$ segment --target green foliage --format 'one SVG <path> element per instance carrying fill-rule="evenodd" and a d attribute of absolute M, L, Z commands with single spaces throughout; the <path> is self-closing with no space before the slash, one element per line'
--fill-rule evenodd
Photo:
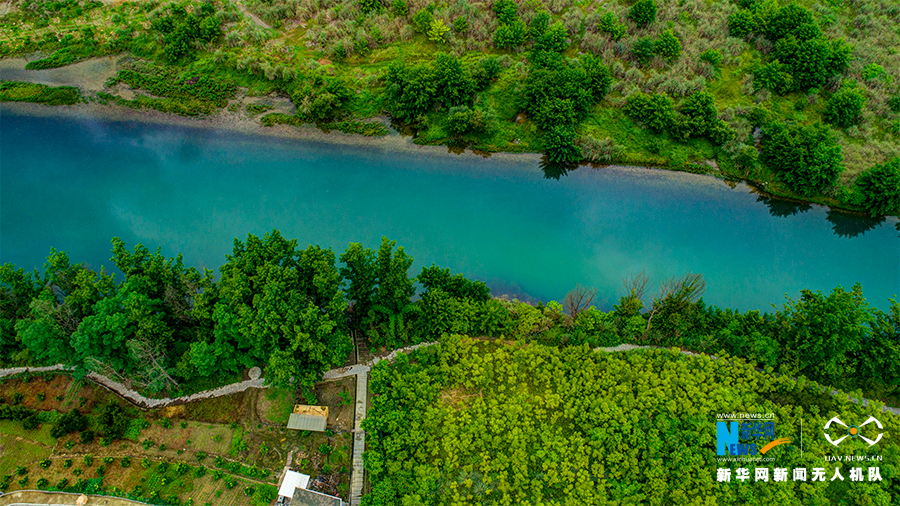
<path fill-rule="evenodd" d="M 509 49 L 514 48 L 524 43 L 528 34 L 528 28 L 522 21 L 518 19 L 510 23 L 501 24 L 497 29 L 494 35 L 494 42 L 496 46 L 501 49 Z"/>
<path fill-rule="evenodd" d="M 650 61 L 655 53 L 655 49 L 654 40 L 648 37 L 643 37 L 638 39 L 633 43 L 631 53 L 633 58 L 638 62 L 645 65 Z"/>
<path fill-rule="evenodd" d="M 638 490 L 642 501 L 653 504 L 677 504 L 702 495 L 716 502 L 730 502 L 735 491 L 723 489 L 705 469 L 715 468 L 715 425 L 708 414 L 739 411 L 748 403 L 777 415 L 780 436 L 799 440 L 800 407 L 805 424 L 821 428 L 831 416 L 855 419 L 880 414 L 880 406 L 864 407 L 823 393 L 818 385 L 754 370 L 753 365 L 727 354 L 716 359 L 683 356 L 676 350 L 651 350 L 622 353 L 593 352 L 586 345 L 564 347 L 492 343 L 451 335 L 437 347 L 416 351 L 409 357 L 374 367 L 370 384 L 375 397 L 364 425 L 369 445 L 365 460 L 373 488 L 365 500 L 368 505 L 451 504 L 455 497 L 468 497 L 460 502 L 484 505 L 555 503 L 561 498 L 581 504 L 632 502 Z M 813 497 L 824 504 L 839 504 L 854 496 L 849 487 L 808 487 L 788 480 L 778 493 L 778 502 L 800 504 Z M 830 446 L 826 441 L 806 442 L 804 460 L 796 451 L 781 451 L 777 457 L 787 468 L 808 466 L 808 455 L 828 454 Z M 772 493 L 767 483 L 740 483 L 754 498 Z M 888 504 L 894 493 L 888 480 L 869 484 Z M 553 470 L 559 471 L 553 481 L 528 479 Z M 752 317 L 746 322 L 748 330 L 758 322 Z M 652 410 L 656 415 L 648 418 L 643 410 Z M 890 427 L 898 423 L 888 416 Z"/>
<path fill-rule="evenodd" d="M 586 113 L 591 104 L 601 99 L 612 80 L 608 69 L 592 57 L 586 56 L 576 64 L 565 61 L 559 53 L 551 51 L 534 51 L 531 55 L 532 66 L 524 85 L 523 98 L 525 109 L 536 124 L 547 131 L 555 126 L 565 126 L 574 127 Z"/>
<path fill-rule="evenodd" d="M 757 67 L 754 71 L 754 85 L 757 89 L 766 88 L 778 94 L 785 94 L 790 92 L 794 87 L 794 81 L 789 67 L 776 60 Z"/>
<path fill-rule="evenodd" d="M 611 12 L 605 12 L 600 18 L 598 25 L 598 29 L 603 32 L 609 34 L 612 40 L 620 40 L 627 32 L 627 26 L 623 23 Z"/>
<path fill-rule="evenodd" d="M 335 259 L 332 250 L 313 246 L 297 251 L 297 240 L 287 241 L 276 229 L 261 239 L 251 234 L 244 243 L 235 238 L 233 254 L 226 256 L 227 261 L 220 269 L 219 293 L 222 299 L 213 315 L 216 326 L 216 344 L 233 368 L 242 363 L 246 366 L 267 362 L 267 380 L 277 386 L 287 386 L 292 378 L 300 385 L 312 384 L 319 372 L 344 360 L 351 346 L 343 315 L 346 309 L 346 301 L 340 288 L 341 278 L 334 265 Z"/>
<path fill-rule="evenodd" d="M 555 22 L 540 35 L 535 39 L 535 43 L 533 51 L 549 51 L 562 52 L 566 50 L 568 46 L 568 33 L 562 22 Z"/>
<path fill-rule="evenodd" d="M 866 101 L 866 97 L 858 87 L 852 86 L 844 86 L 841 90 L 831 96 L 828 101 L 823 117 L 824 121 L 838 127 L 848 127 L 859 122 L 861 118 L 861 113 Z"/>
<path fill-rule="evenodd" d="M 449 268 L 443 269 L 433 264 L 431 267 L 423 267 L 422 271 L 416 279 L 425 289 L 425 293 L 435 289 L 440 289 L 450 296 L 456 298 L 463 299 L 468 298 L 475 302 L 487 302 L 490 298 L 490 291 L 486 284 L 480 281 L 470 281 L 460 274 L 452 275 Z"/>
<path fill-rule="evenodd" d="M 446 106 L 450 107 L 462 105 L 470 100 L 471 95 L 474 90 L 474 83 L 470 76 L 464 69 L 458 57 L 442 53 L 438 53 L 435 58 L 435 98 Z"/>
<path fill-rule="evenodd" d="M 546 10 L 541 10 L 536 12 L 529 25 L 529 36 L 534 39 L 536 39 L 544 34 L 549 26 L 551 18 L 550 14 Z"/>
<path fill-rule="evenodd" d="M 413 17 L 413 24 L 417 31 L 424 34 L 431 28 L 434 18 L 432 12 L 427 9 L 420 9 Z"/>
<path fill-rule="evenodd" d="M 557 163 L 564 162 L 576 162 L 581 160 L 582 156 L 581 149 L 575 145 L 575 132 L 571 127 L 561 126 L 557 126 L 551 128 L 547 133 L 545 139 L 545 151 L 550 160 Z"/>
<path fill-rule="evenodd" d="M 53 87 L 40 84 L 14 81 L 2 81 L 0 84 L 0 102 L 24 102 L 41 103 L 49 105 L 71 105 L 81 101 L 81 95 L 78 88 L 69 86 Z"/>
<path fill-rule="evenodd" d="M 653 49 L 655 53 L 669 60 L 677 59 L 680 55 L 682 50 L 682 45 L 680 40 L 675 35 L 671 29 L 668 29 L 661 32 L 653 44 Z"/>
<path fill-rule="evenodd" d="M 437 87 L 435 83 L 436 79 L 435 71 L 432 65 L 423 64 L 412 66 L 408 66 L 402 63 L 394 62 L 389 66 L 385 76 L 387 101 L 391 110 L 392 115 L 402 119 L 413 120 L 426 113 L 436 98 Z"/>
<path fill-rule="evenodd" d="M 722 53 L 716 49 L 710 49 L 701 54 L 700 59 L 709 63 L 718 69 L 721 66 L 723 59 Z"/>
<path fill-rule="evenodd" d="M 900 210 L 900 157 L 895 157 L 886 163 L 875 165 L 858 176 L 856 180 L 856 185 L 862 197 L 861 204 L 871 216 L 885 215 Z"/>
<path fill-rule="evenodd" d="M 835 385 L 840 385 L 856 375 L 860 350 L 869 339 L 870 330 L 868 326 L 869 310 L 862 293 L 861 285 L 856 284 L 849 293 L 838 286 L 828 296 L 808 290 L 802 290 L 800 299 L 796 301 L 788 299 L 783 310 L 777 314 L 780 331 L 779 340 L 782 344 L 784 356 L 782 371 L 802 375 Z"/>
<path fill-rule="evenodd" d="M 375 12 L 376 13 L 381 12 L 383 6 L 381 0 L 359 0 L 359 5 L 360 11 L 366 14 Z"/>
<path fill-rule="evenodd" d="M 639 26 L 647 26 L 655 21 L 657 13 L 657 8 L 654 0 L 638 0 L 631 8 L 629 12 L 628 17 L 632 20 Z"/>
<path fill-rule="evenodd" d="M 740 10 L 729 15 L 728 20 L 729 35 L 738 38 L 743 38 L 747 37 L 757 30 L 756 18 L 748 10 Z"/>
<path fill-rule="evenodd" d="M 406 0 L 393 0 L 391 4 L 392 10 L 396 16 L 404 17 L 408 15 L 409 11 L 408 5 Z"/>
<path fill-rule="evenodd" d="M 625 106 L 625 112 L 635 118 L 642 122 L 648 127 L 655 132 L 662 132 L 667 130 L 673 125 L 674 119 L 674 105 L 671 99 L 665 94 L 658 94 L 648 95 L 641 93 L 637 93 L 628 97 Z"/>
<path fill-rule="evenodd" d="M 434 19 L 431 23 L 427 33 L 428 39 L 433 42 L 440 43 L 445 42 L 445 36 L 450 30 L 442 20 L 438 19 Z"/>
<path fill-rule="evenodd" d="M 122 438 L 130 422 L 130 418 L 125 413 L 117 402 L 109 402 L 101 407 L 100 412 L 96 420 L 96 426 L 99 432 L 105 436 L 114 439 Z"/>
<path fill-rule="evenodd" d="M 512 0 L 495 0 L 492 10 L 496 14 L 500 25 L 514 23 L 517 19 L 517 4 Z"/>
<path fill-rule="evenodd" d="M 220 22 L 214 15 L 214 11 L 203 9 L 197 10 L 192 14 L 188 14 L 183 6 L 174 3 L 169 6 L 167 15 L 161 16 L 153 20 L 151 25 L 152 29 L 164 37 L 164 55 L 169 62 L 177 62 L 195 54 L 191 47 L 196 43 L 208 43 L 217 39 L 221 34 Z"/>
<path fill-rule="evenodd" d="M 835 183 L 843 169 L 841 148 L 831 130 L 822 124 L 807 126 L 792 124 L 772 123 L 763 130 L 761 161 L 772 170 L 796 192 L 807 197 L 822 192 Z"/>
<path fill-rule="evenodd" d="M 81 414 L 78 409 L 72 409 L 72 410 L 64 414 L 55 426 L 50 430 L 50 435 L 55 438 L 59 438 L 71 433 L 86 429 L 88 425 L 88 419 Z"/>

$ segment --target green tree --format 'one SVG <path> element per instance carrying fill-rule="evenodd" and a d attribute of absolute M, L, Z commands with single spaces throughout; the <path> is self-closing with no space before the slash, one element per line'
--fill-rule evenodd
<path fill-rule="evenodd" d="M 438 19 L 433 19 L 428 30 L 428 39 L 433 42 L 440 43 L 445 42 L 446 35 L 450 30 L 442 20 Z"/>
<path fill-rule="evenodd" d="M 435 59 L 435 98 L 448 107 L 458 106 L 468 102 L 473 92 L 474 84 L 470 77 L 465 71 L 461 63 L 457 57 L 438 52 Z"/>
<path fill-rule="evenodd" d="M 628 97 L 626 103 L 625 112 L 644 123 L 649 128 L 655 132 L 660 133 L 666 131 L 673 125 L 674 119 L 674 105 L 671 99 L 665 94 L 659 94 L 647 95 L 639 92 Z"/>
<path fill-rule="evenodd" d="M 351 347 L 344 318 L 346 302 L 340 289 L 341 277 L 334 265 L 335 259 L 333 251 L 314 246 L 298 251 L 296 240 L 288 241 L 275 230 L 261 239 L 251 234 L 244 243 L 235 238 L 233 254 L 226 256 L 227 261 L 221 268 L 220 292 L 223 304 L 229 306 L 230 312 L 221 311 L 221 315 L 235 315 L 231 320 L 217 321 L 217 327 L 230 324 L 237 328 L 227 329 L 231 335 L 237 334 L 240 347 L 249 350 L 249 361 L 266 362 L 267 381 L 277 386 L 288 386 L 294 379 L 301 387 L 313 384 L 319 373 L 343 361 Z"/>
<path fill-rule="evenodd" d="M 341 255 L 340 260 L 345 266 L 340 269 L 340 274 L 349 283 L 346 291 L 348 299 L 353 302 L 352 310 L 356 319 L 363 318 L 367 316 L 374 303 L 378 273 L 375 253 L 369 248 L 365 248 L 359 243 L 350 243 L 345 253 Z"/>
<path fill-rule="evenodd" d="M 553 24 L 535 39 L 534 51 L 550 51 L 561 52 L 565 51 L 568 46 L 568 34 L 566 29 L 562 22 L 557 21 Z"/>
<path fill-rule="evenodd" d="M 413 120 L 427 112 L 434 102 L 437 92 L 435 69 L 431 65 L 423 64 L 412 66 L 408 66 L 400 62 L 394 62 L 389 66 L 385 76 L 387 101 L 392 114 L 396 117 L 408 120 Z"/>
<path fill-rule="evenodd" d="M 682 43 L 670 28 L 661 32 L 653 44 L 653 48 L 655 53 L 667 59 L 672 60 L 677 59 L 680 55 L 682 51 Z"/>
<path fill-rule="evenodd" d="M 575 132 L 571 127 L 565 126 L 558 126 L 550 128 L 545 137 L 545 151 L 550 160 L 557 163 L 576 162 L 580 161 L 582 157 L 581 149 L 575 145 Z"/>
<path fill-rule="evenodd" d="M 517 47 L 524 43 L 528 34 L 528 28 L 522 21 L 518 19 L 511 23 L 501 24 L 497 29 L 494 36 L 494 41 L 496 46 L 501 49 L 508 49 Z"/>
<path fill-rule="evenodd" d="M 824 121 L 838 127 L 848 127 L 859 122 L 866 98 L 860 89 L 854 86 L 844 86 L 836 93 L 829 98 L 823 117 Z"/>
<path fill-rule="evenodd" d="M 510 24 L 518 20 L 517 13 L 517 4 L 512 0 L 497 0 L 494 4 L 492 10 L 496 14 L 500 24 Z"/>
<path fill-rule="evenodd" d="M 414 259 L 405 253 L 403 247 L 399 247 L 394 251 L 396 241 L 389 241 L 386 237 L 382 237 L 382 243 L 379 249 L 376 262 L 378 277 L 378 285 L 373 301 L 373 305 L 365 322 L 369 329 L 370 340 L 377 345 L 398 346 L 409 338 L 407 327 L 411 314 L 415 312 L 415 307 L 411 302 L 411 297 L 415 294 L 414 281 L 407 275 Z"/>
<path fill-rule="evenodd" d="M 857 284 L 849 292 L 838 286 L 827 297 L 818 291 L 802 290 L 800 300 L 788 299 L 782 310 L 776 313 L 776 324 L 782 351 L 782 371 L 789 374 L 801 374 L 813 379 L 835 385 L 847 384 L 847 380 L 856 376 L 857 354 L 870 336 L 871 313 L 863 295 L 861 285 Z"/>
<path fill-rule="evenodd" d="M 432 263 L 432 266 L 423 268 L 417 279 L 420 284 L 425 288 L 426 293 L 431 290 L 440 289 L 450 297 L 462 299 L 468 298 L 476 302 L 484 303 L 490 299 L 490 291 L 486 284 L 480 281 L 470 281 L 460 274 L 452 275 L 449 268 L 442 269 Z"/>
<path fill-rule="evenodd" d="M 652 58 L 655 52 L 653 39 L 647 37 L 643 37 L 636 40 L 633 44 L 631 53 L 634 59 L 640 63 L 646 65 Z"/>
<path fill-rule="evenodd" d="M 74 352 L 69 341 L 69 336 L 61 329 L 57 320 L 56 301 L 51 291 L 47 289 L 41 292 L 39 298 L 32 301 L 30 318 L 19 320 L 15 327 L 16 334 L 21 342 L 29 351 L 37 363 L 49 364 L 70 363 Z"/>
<path fill-rule="evenodd" d="M 895 157 L 886 163 L 875 165 L 858 176 L 856 180 L 856 185 L 862 197 L 860 202 L 870 215 L 875 216 L 885 215 L 900 210 L 900 157 Z"/>
<path fill-rule="evenodd" d="M 359 0 L 359 5 L 360 11 L 366 14 L 374 12 L 377 13 L 382 11 L 383 5 L 381 0 Z"/>
<path fill-rule="evenodd" d="M 627 32 L 627 26 L 623 23 L 611 12 L 605 12 L 600 18 L 598 25 L 599 30 L 608 34 L 614 40 L 620 40 Z"/>
<path fill-rule="evenodd" d="M 24 269 L 15 269 L 13 264 L 5 263 L 0 266 L 0 358 L 5 359 L 22 348 L 22 343 L 17 339 L 15 327 L 18 321 L 28 318 L 31 311 L 31 304 L 33 300 L 37 299 L 44 285 L 44 281 L 37 271 L 30 273 L 25 273 Z"/>
<path fill-rule="evenodd" d="M 657 7 L 654 0 L 640 0 L 632 6 L 629 12 L 628 17 L 634 21 L 639 26 L 647 26 L 655 21 L 657 13 Z"/>
<path fill-rule="evenodd" d="M 797 193 L 808 196 L 823 191 L 835 183 L 843 168 L 841 149 L 834 135 L 827 126 L 820 124 L 808 126 L 793 124 L 772 123 L 763 130 L 761 161 L 772 170 Z"/>

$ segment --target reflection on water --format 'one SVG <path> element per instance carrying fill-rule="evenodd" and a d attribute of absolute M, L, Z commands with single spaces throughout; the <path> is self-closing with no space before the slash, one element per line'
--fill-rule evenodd
<path fill-rule="evenodd" d="M 539 166 L 543 172 L 546 179 L 553 179 L 558 181 L 560 177 L 568 175 L 568 171 L 574 171 L 580 166 L 576 163 L 560 162 L 553 162 L 546 154 L 540 158 Z"/>
<path fill-rule="evenodd" d="M 767 206 L 770 214 L 776 217 L 786 217 L 809 211 L 812 207 L 808 203 L 784 200 L 764 195 L 758 195 L 757 202 L 761 202 Z"/>
<path fill-rule="evenodd" d="M 826 218 L 831 225 L 835 234 L 841 237 L 850 238 L 856 237 L 879 226 L 886 221 L 884 216 L 875 218 L 866 216 L 853 215 L 832 210 L 828 210 L 826 214 Z"/>

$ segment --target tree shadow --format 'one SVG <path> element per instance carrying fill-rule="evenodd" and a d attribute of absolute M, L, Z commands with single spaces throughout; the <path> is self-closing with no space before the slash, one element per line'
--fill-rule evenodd
<path fill-rule="evenodd" d="M 758 195 L 757 202 L 761 202 L 766 205 L 770 214 L 775 217 L 788 217 L 809 211 L 813 207 L 807 203 L 790 201 L 775 198 L 764 195 Z"/>
<path fill-rule="evenodd" d="M 551 160 L 545 155 L 541 157 L 539 165 L 544 174 L 544 178 L 549 179 L 559 180 L 560 177 L 568 175 L 568 171 L 575 171 L 578 167 L 578 163 L 562 162 L 555 162 Z"/>
<path fill-rule="evenodd" d="M 826 218 L 832 225 L 832 229 L 835 234 L 841 237 L 851 238 L 856 237 L 866 232 L 875 228 L 885 221 L 885 217 L 881 216 L 876 218 L 865 216 L 854 215 L 832 210 L 828 210 Z"/>

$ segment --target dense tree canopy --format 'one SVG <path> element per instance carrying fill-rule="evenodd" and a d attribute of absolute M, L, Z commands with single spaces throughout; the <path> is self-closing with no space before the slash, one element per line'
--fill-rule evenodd
<path fill-rule="evenodd" d="M 873 216 L 883 215 L 900 209 L 900 157 L 895 157 L 886 163 L 876 165 L 861 174 L 857 177 L 856 184 L 861 195 L 861 202 L 864 208 Z"/>
<path fill-rule="evenodd" d="M 797 193 L 807 196 L 822 192 L 834 184 L 843 169 L 841 148 L 837 143 L 834 135 L 826 126 L 819 124 L 808 126 L 794 124 L 786 125 L 778 123 L 772 123 L 764 130 L 761 161 L 771 169 Z"/>

